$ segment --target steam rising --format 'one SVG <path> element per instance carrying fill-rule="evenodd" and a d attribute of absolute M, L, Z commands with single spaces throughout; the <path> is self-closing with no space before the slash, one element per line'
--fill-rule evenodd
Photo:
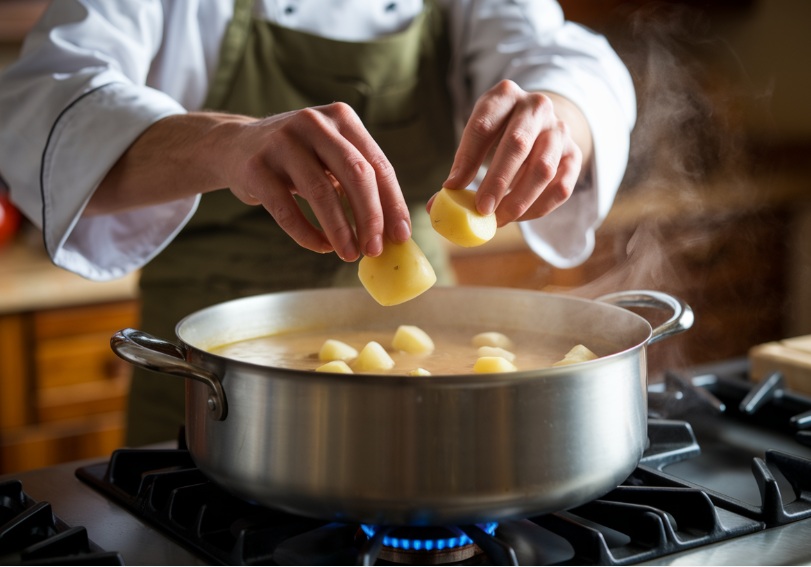
<path fill-rule="evenodd" d="M 654 5 L 629 14 L 626 37 L 618 42 L 617 49 L 633 75 L 639 103 L 638 121 L 631 140 L 631 152 L 624 187 L 633 187 L 679 183 L 680 187 L 694 185 L 721 171 L 728 171 L 742 162 L 742 132 L 735 124 L 735 112 L 751 86 L 741 87 L 741 77 L 722 76 L 718 67 L 730 67 L 726 59 L 735 58 L 723 41 L 709 37 L 709 22 L 701 13 L 682 6 Z"/>
<path fill-rule="evenodd" d="M 621 290 L 650 289 L 673 293 L 692 303 L 701 300 L 713 254 L 717 252 L 714 243 L 731 217 L 730 207 L 717 204 L 719 193 L 754 195 L 740 113 L 754 101 L 766 102 L 769 93 L 757 93 L 741 70 L 735 56 L 722 40 L 711 37 L 708 18 L 699 11 L 682 6 L 654 4 L 624 15 L 622 28 L 606 34 L 628 67 L 635 84 L 638 101 L 638 120 L 631 137 L 629 165 L 617 201 L 630 197 L 639 204 L 639 221 L 625 223 L 636 227 L 615 234 L 615 266 L 590 283 L 565 293 L 590 298 Z M 678 338 L 668 340 L 665 349 L 655 347 L 658 367 L 682 365 Z M 740 234 L 753 244 L 756 236 Z M 702 313 L 697 311 L 697 323 L 702 321 Z M 720 72 L 732 68 L 735 72 Z"/>
<path fill-rule="evenodd" d="M 744 77 L 719 73 L 718 68 L 729 68 L 735 57 L 724 41 L 709 36 L 709 21 L 701 12 L 684 6 L 653 4 L 626 14 L 622 30 L 614 30 L 612 43 L 628 67 L 634 80 L 638 101 L 638 120 L 631 137 L 629 164 L 617 201 L 632 196 L 641 203 L 639 223 L 632 235 L 620 235 L 616 243 L 618 264 L 598 279 L 569 292 L 575 295 L 592 298 L 614 291 L 629 289 L 655 289 L 677 293 L 683 290 L 683 256 L 701 254 L 716 230 L 722 228 L 729 213 L 721 209 L 711 210 L 713 188 L 723 185 L 734 186 L 741 191 L 750 183 L 740 112 L 746 100 L 754 98 L 754 90 Z M 692 218 L 701 223 L 703 230 L 692 235 L 674 235 L 667 227 L 671 220 L 689 223 Z"/>

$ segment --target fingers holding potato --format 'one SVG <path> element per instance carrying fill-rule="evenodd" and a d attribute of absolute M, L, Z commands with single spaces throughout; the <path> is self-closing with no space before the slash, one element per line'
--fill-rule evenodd
<path fill-rule="evenodd" d="M 475 192 L 466 190 L 454 190 L 443 188 L 436 196 L 431 204 L 430 215 L 432 226 L 436 231 L 448 240 L 458 245 L 466 247 L 478 246 L 492 239 L 496 232 L 497 222 L 495 214 L 483 215 L 478 212 L 475 205 Z"/>
<path fill-rule="evenodd" d="M 358 273 L 360 281 L 373 298 L 382 305 L 387 306 L 396 305 L 411 300 L 424 292 L 436 283 L 436 274 L 422 251 L 412 239 L 402 243 L 394 243 L 384 238 L 382 254 L 375 257 L 365 256 L 360 260 Z"/>

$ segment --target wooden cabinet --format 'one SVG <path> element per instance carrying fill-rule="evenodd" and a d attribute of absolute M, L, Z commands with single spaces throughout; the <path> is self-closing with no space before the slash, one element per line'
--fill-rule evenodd
<path fill-rule="evenodd" d="M 0 315 L 0 473 L 8 473 L 106 454 L 123 445 L 126 403 L 131 371 L 129 365 L 115 356 L 109 345 L 110 335 L 123 327 L 137 327 L 138 301 L 128 300 L 93 305 Z"/>

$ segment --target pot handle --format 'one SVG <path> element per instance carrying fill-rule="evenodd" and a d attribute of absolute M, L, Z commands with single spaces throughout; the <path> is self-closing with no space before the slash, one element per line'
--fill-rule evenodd
<path fill-rule="evenodd" d="M 693 325 L 694 317 L 692 309 L 682 300 L 662 292 L 646 290 L 633 290 L 613 293 L 599 297 L 596 301 L 602 302 L 623 307 L 650 307 L 660 309 L 673 309 L 674 315 L 660 326 L 654 329 L 647 344 L 651 344 L 668 337 L 685 331 Z"/>
<path fill-rule="evenodd" d="M 111 339 L 111 347 L 117 356 L 136 366 L 146 369 L 193 379 L 203 383 L 208 387 L 209 395 L 206 406 L 207 413 L 214 421 L 220 421 L 225 419 L 227 411 L 225 396 L 219 378 L 212 372 L 186 362 L 185 357 L 185 349 L 174 343 L 163 340 L 138 330 L 128 328 L 116 332 Z"/>

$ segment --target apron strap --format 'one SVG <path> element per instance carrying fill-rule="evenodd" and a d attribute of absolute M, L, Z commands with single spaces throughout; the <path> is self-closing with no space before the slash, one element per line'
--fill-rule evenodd
<path fill-rule="evenodd" d="M 233 17 L 228 25 L 221 45 L 220 58 L 214 75 L 210 83 L 209 91 L 203 109 L 217 109 L 221 108 L 234 83 L 234 79 L 239 69 L 248 39 L 254 0 L 235 0 Z"/>

